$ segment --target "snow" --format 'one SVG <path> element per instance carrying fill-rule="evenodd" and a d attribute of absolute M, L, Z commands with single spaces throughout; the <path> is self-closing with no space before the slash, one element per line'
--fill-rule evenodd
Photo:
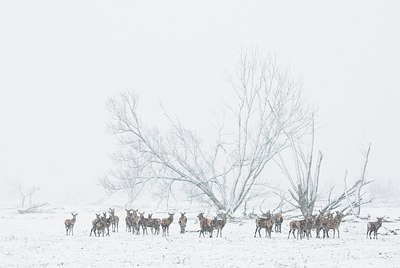
<path fill-rule="evenodd" d="M 373 207 L 362 209 L 365 215 L 377 216 L 386 215 L 390 222 L 385 222 L 379 232 L 378 240 L 366 239 L 366 220 L 348 218 L 340 227 L 340 238 L 300 240 L 287 237 L 289 220 L 285 220 L 282 226 L 282 233 L 272 233 L 272 239 L 261 237 L 254 238 L 255 225 L 253 220 L 234 222 L 228 222 L 224 229 L 222 238 L 199 237 L 197 232 L 199 228 L 196 219 L 197 211 L 188 212 L 187 234 L 180 234 L 177 213 L 170 228 L 170 236 L 166 238 L 161 236 L 145 235 L 133 235 L 125 231 L 125 212 L 122 208 L 117 210 L 121 219 L 118 233 L 111 233 L 111 237 L 89 237 L 91 222 L 97 211 L 91 208 L 74 209 L 78 214 L 73 236 L 65 236 L 64 219 L 71 218 L 70 210 L 58 209 L 51 213 L 43 213 L 20 215 L 9 209 L 2 209 L 0 221 L 2 225 L 0 236 L 0 267 L 55 267 L 59 266 L 74 267 L 137 267 L 255 267 L 361 267 L 372 266 L 391 267 L 398 266 L 398 253 L 400 249 L 400 241 L 398 236 L 388 233 L 386 228 L 394 230 L 399 227 L 400 208 Z M 166 217 L 168 213 L 155 213 L 152 217 Z M 262 236 L 266 235 L 263 229 Z"/>

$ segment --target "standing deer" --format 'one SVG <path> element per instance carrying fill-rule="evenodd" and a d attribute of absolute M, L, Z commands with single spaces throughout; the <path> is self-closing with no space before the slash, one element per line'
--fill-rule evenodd
<path fill-rule="evenodd" d="M 119 217 L 116 215 L 115 214 L 115 210 L 114 208 L 110 208 L 109 210 L 111 221 L 112 230 L 113 232 L 117 231 L 118 232 Z"/>
<path fill-rule="evenodd" d="M 107 219 L 106 212 L 104 212 L 102 218 L 101 216 L 101 221 L 102 221 L 105 228 L 106 230 L 107 228 L 107 232 L 106 236 L 110 236 L 109 229 L 110 231 L 110 226 L 112 221 L 111 216 L 108 218 Z"/>
<path fill-rule="evenodd" d="M 300 221 L 296 220 L 294 220 L 290 222 L 289 225 L 289 230 L 288 239 L 290 238 L 290 234 L 292 233 L 294 238 L 296 238 L 295 233 L 296 229 L 298 233 L 299 232 L 298 225 L 299 225 L 298 222 Z"/>
<path fill-rule="evenodd" d="M 263 215 L 261 215 L 266 217 L 261 217 L 257 216 L 255 223 L 256 223 L 256 227 L 254 236 L 255 238 L 258 230 L 259 237 L 261 237 L 261 229 L 264 228 L 266 229 L 266 237 L 267 237 L 271 238 L 271 234 L 273 225 L 273 223 L 271 215 L 268 210 L 268 212 L 267 213 L 263 213 Z"/>
<path fill-rule="evenodd" d="M 324 233 L 323 236 L 324 239 L 326 235 L 327 238 L 329 238 L 329 232 L 332 228 L 333 230 L 333 238 L 335 238 L 335 231 L 337 231 L 338 235 L 338 239 L 339 237 L 339 227 L 342 220 L 345 215 L 337 211 L 336 214 L 337 215 L 333 218 L 328 218 L 325 222 L 324 220 L 323 228 Z"/>
<path fill-rule="evenodd" d="M 198 217 L 200 225 L 200 230 L 199 237 L 200 237 L 202 233 L 204 238 L 205 237 L 205 233 L 208 232 L 210 233 L 210 238 L 212 237 L 212 233 L 213 231 L 211 221 L 205 217 L 203 212 L 202 212 L 196 217 Z"/>
<path fill-rule="evenodd" d="M 140 229 L 139 223 L 140 219 L 138 215 L 138 210 L 132 210 L 131 221 L 132 227 L 131 225 L 132 233 L 133 234 L 135 234 L 135 232 L 138 236 Z"/>
<path fill-rule="evenodd" d="M 219 214 L 216 218 L 215 216 L 214 223 L 214 228 L 218 229 L 217 230 L 217 235 L 216 237 L 220 236 L 221 238 L 222 236 L 222 230 L 226 224 L 228 215 L 227 213 L 225 214 L 221 213 L 223 214 Z M 220 219 L 217 218 L 219 217 Z"/>
<path fill-rule="evenodd" d="M 320 211 L 319 210 L 319 215 L 317 216 L 315 220 L 315 224 L 316 238 L 320 238 L 320 232 L 323 228 L 324 223 L 327 219 L 324 214 L 324 212 Z"/>
<path fill-rule="evenodd" d="M 147 231 L 147 225 L 145 215 L 144 217 L 145 212 L 141 213 L 139 211 L 139 220 L 138 224 L 139 228 L 142 227 L 142 234 L 144 235 L 145 233 L 148 234 Z"/>
<path fill-rule="evenodd" d="M 273 222 L 275 226 L 275 232 L 278 233 L 278 232 L 281 233 L 281 227 L 283 222 L 283 218 L 281 213 L 275 213 L 273 216 Z"/>
<path fill-rule="evenodd" d="M 71 215 L 74 217 L 71 219 L 67 219 L 64 221 L 66 232 L 67 237 L 69 235 L 73 235 L 73 228 L 76 221 L 76 215 L 77 217 L 78 213 L 72 213 L 71 211 Z"/>
<path fill-rule="evenodd" d="M 131 232 L 132 231 L 133 233 L 133 210 L 131 209 L 125 209 L 127 214 L 126 215 L 125 220 L 126 226 L 126 230 L 127 232 Z"/>
<path fill-rule="evenodd" d="M 90 234 L 91 237 L 92 233 L 93 232 L 95 236 L 100 236 L 100 234 L 101 232 L 104 238 L 105 229 L 107 225 L 107 222 L 102 219 L 100 214 L 96 214 L 96 220 L 95 218 L 92 222 L 92 226 Z M 99 235 L 96 235 L 96 231 L 97 233 Z"/>
<path fill-rule="evenodd" d="M 371 240 L 371 235 L 372 231 L 374 233 L 373 237 L 375 238 L 373 239 L 377 239 L 377 233 L 379 229 L 382 225 L 382 220 L 383 222 L 384 217 L 377 217 L 377 221 L 375 222 L 368 222 L 367 225 L 367 239 L 369 234 L 369 236 Z"/>
<path fill-rule="evenodd" d="M 169 216 L 170 217 L 162 219 L 161 221 L 161 225 L 163 233 L 162 234 L 163 236 L 167 236 L 168 235 L 169 237 L 169 228 L 170 224 L 174 221 L 173 220 L 174 213 L 169 213 L 168 212 Z"/>
<path fill-rule="evenodd" d="M 157 235 L 159 234 L 160 230 L 160 228 L 162 220 L 157 218 L 151 218 L 151 220 L 150 225 L 152 234 Z"/>
<path fill-rule="evenodd" d="M 186 212 L 182 213 L 181 211 L 181 215 L 178 222 L 180 226 L 181 230 L 180 233 L 184 234 L 185 232 L 185 230 L 187 222 L 187 217 L 185 216 Z"/>

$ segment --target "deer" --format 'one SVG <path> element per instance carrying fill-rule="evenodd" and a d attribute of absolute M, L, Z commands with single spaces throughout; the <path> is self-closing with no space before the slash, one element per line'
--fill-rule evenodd
<path fill-rule="evenodd" d="M 294 238 L 296 238 L 295 233 L 296 229 L 299 233 L 298 224 L 299 221 L 298 220 L 294 220 L 290 222 L 289 225 L 289 230 L 288 239 L 290 238 L 290 234 L 292 233 Z"/>
<path fill-rule="evenodd" d="M 72 213 L 71 211 L 71 215 L 74 217 L 71 219 L 67 219 L 64 221 L 66 232 L 67 237 L 69 235 L 73 235 L 73 228 L 76 221 L 76 215 L 77 217 L 78 213 Z"/>
<path fill-rule="evenodd" d="M 126 231 L 129 232 L 133 231 L 133 210 L 131 209 L 125 209 L 126 213 L 127 213 L 125 219 L 126 227 Z"/>
<path fill-rule="evenodd" d="M 131 224 L 132 234 L 134 235 L 136 231 L 136 234 L 139 234 L 140 227 L 139 225 L 140 217 L 138 215 L 138 210 L 132 210 L 131 217 Z"/>
<path fill-rule="evenodd" d="M 316 224 L 316 219 L 317 215 L 308 215 L 310 216 L 306 216 L 302 223 L 300 230 L 301 231 L 300 236 L 301 240 L 304 236 L 305 235 L 308 240 L 311 236 L 312 237 L 311 231 L 315 228 Z"/>
<path fill-rule="evenodd" d="M 315 220 L 315 225 L 314 223 L 316 234 L 316 238 L 320 238 L 320 232 L 323 228 L 323 225 L 324 223 L 327 219 L 322 211 L 320 210 L 318 215 Z"/>
<path fill-rule="evenodd" d="M 205 217 L 203 212 L 202 212 L 196 217 L 198 217 L 200 225 L 200 229 L 199 238 L 202 234 L 204 238 L 205 237 L 205 233 L 208 232 L 210 233 L 210 239 L 212 236 L 213 228 L 210 220 Z"/>
<path fill-rule="evenodd" d="M 333 238 L 335 238 L 335 231 L 337 231 L 338 235 L 338 239 L 339 237 L 339 227 L 342 220 L 345 215 L 341 213 L 338 211 L 336 211 L 336 215 L 333 219 L 333 217 L 329 218 L 325 221 L 324 222 L 323 227 L 324 235 L 323 233 L 323 238 L 327 237 L 328 239 L 329 237 L 329 230 L 333 229 Z"/>
<path fill-rule="evenodd" d="M 112 220 L 111 215 L 108 219 L 106 213 L 107 212 L 104 212 L 102 217 L 101 218 L 102 221 L 104 225 L 105 229 L 107 229 L 107 233 L 106 236 L 110 236 L 109 229 L 110 231 L 110 226 L 112 222 Z"/>
<path fill-rule="evenodd" d="M 382 220 L 383 222 L 384 217 L 377 217 L 377 221 L 375 222 L 368 222 L 367 225 L 367 239 L 369 234 L 369 238 L 372 239 L 371 236 L 372 231 L 374 233 L 373 236 L 374 239 L 377 239 L 377 233 L 379 229 L 382 225 Z"/>
<path fill-rule="evenodd" d="M 185 233 L 185 230 L 187 222 L 187 217 L 185 216 L 186 212 L 182 213 L 182 212 L 180 213 L 181 215 L 178 221 L 178 222 L 180 226 L 180 233 L 183 234 Z"/>
<path fill-rule="evenodd" d="M 96 214 L 96 220 L 95 218 L 92 222 L 92 227 L 90 232 L 90 236 L 92 235 L 92 231 L 96 237 L 96 230 L 99 237 L 101 232 L 104 238 L 105 229 L 107 225 L 107 222 L 102 218 L 100 214 Z"/>
<path fill-rule="evenodd" d="M 261 237 L 261 229 L 264 228 L 266 229 L 266 237 L 267 237 L 271 238 L 271 234 L 273 225 L 273 221 L 269 210 L 267 213 L 263 213 L 262 216 L 262 217 L 257 216 L 256 219 L 255 224 L 256 222 L 256 227 L 254 236 L 255 238 L 258 230 L 259 237 Z"/>
<path fill-rule="evenodd" d="M 147 222 L 146 222 L 147 220 L 144 215 L 144 211 L 143 213 L 139 212 L 139 228 L 142 227 L 142 234 L 144 235 L 145 233 L 148 234 L 147 231 Z"/>
<path fill-rule="evenodd" d="M 148 234 L 147 231 L 147 225 L 145 215 L 144 217 L 145 212 L 141 213 L 139 211 L 139 223 L 138 221 L 139 228 L 142 227 L 142 234 L 144 235 L 145 233 Z"/>
<path fill-rule="evenodd" d="M 275 232 L 278 233 L 278 232 L 281 233 L 281 227 L 283 222 L 283 218 L 281 213 L 275 213 L 273 216 L 273 222 L 275 226 Z"/>
<path fill-rule="evenodd" d="M 113 208 L 109 208 L 109 210 L 111 221 L 112 231 L 115 232 L 115 231 L 118 232 L 119 217 L 116 215 L 115 214 L 115 209 Z"/>
<path fill-rule="evenodd" d="M 163 231 L 162 235 L 165 236 L 169 236 L 169 228 L 170 224 L 174 221 L 173 220 L 174 213 L 169 213 L 168 212 L 169 216 L 170 217 L 162 219 L 161 222 L 161 226 Z"/>
<path fill-rule="evenodd" d="M 157 218 L 151 218 L 151 220 L 149 224 L 150 224 L 152 234 L 157 235 L 159 234 L 160 230 L 160 228 L 162 220 Z M 150 215 L 152 215 L 151 213 Z"/>
<path fill-rule="evenodd" d="M 92 231 L 96 237 L 96 226 L 97 222 L 101 221 L 101 219 L 100 214 L 97 214 L 96 212 L 96 220 L 95 218 L 92 222 L 92 227 L 90 232 L 90 236 L 92 235 Z"/>
<path fill-rule="evenodd" d="M 216 217 L 215 217 L 212 226 L 213 224 L 213 228 L 217 229 L 217 235 L 216 237 L 220 236 L 221 238 L 222 236 L 222 230 L 226 224 L 227 220 L 228 214 L 221 213 Z"/>

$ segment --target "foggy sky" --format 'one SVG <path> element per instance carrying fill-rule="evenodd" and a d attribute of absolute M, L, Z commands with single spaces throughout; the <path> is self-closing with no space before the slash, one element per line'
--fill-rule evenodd
<path fill-rule="evenodd" d="M 95 181 L 112 166 L 108 156 L 115 150 L 113 137 L 108 134 L 106 126 L 108 116 L 105 107 L 106 99 L 126 90 L 134 90 L 140 99 L 144 120 L 150 124 L 166 124 L 159 115 L 158 101 L 162 103 L 167 110 L 201 133 L 207 133 L 212 113 L 231 93 L 225 77 L 233 71 L 242 48 L 255 47 L 264 52 L 275 53 L 280 64 L 290 67 L 292 75 L 300 79 L 307 97 L 318 109 L 319 130 L 316 137 L 317 146 L 325 155 L 320 178 L 341 185 L 345 168 L 349 169 L 350 177 L 361 173 L 362 147 L 369 141 L 372 145 L 368 177 L 384 184 L 389 178 L 396 182 L 399 172 L 400 130 L 397 117 L 400 113 L 399 96 L 400 77 L 399 73 L 400 51 L 398 4 L 393 1 L 247 1 L 0 1 L 0 175 L 2 199 L 11 196 L 14 180 L 41 186 L 41 192 L 53 200 L 71 198 L 88 200 L 102 194 Z"/>

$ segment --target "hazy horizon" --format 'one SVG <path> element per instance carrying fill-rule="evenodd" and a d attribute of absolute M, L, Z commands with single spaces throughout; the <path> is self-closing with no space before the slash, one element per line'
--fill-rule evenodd
<path fill-rule="evenodd" d="M 367 176 L 378 184 L 386 184 L 390 179 L 396 190 L 399 186 L 397 177 L 400 171 L 397 161 L 400 148 L 400 127 L 395 121 L 395 114 L 399 114 L 400 80 L 398 73 L 400 39 L 396 34 L 400 19 L 397 15 L 399 4 L 393 1 L 376 2 L 372 1 L 301 1 L 277 2 L 271 1 L 203 1 L 199 3 L 184 1 L 153 2 L 125 1 L 117 2 L 95 1 L 17 1 L 1 1 L 0 7 L 0 180 L 2 185 L 0 203 L 14 196 L 13 187 L 16 179 L 27 186 L 36 185 L 49 200 L 83 200 L 87 202 L 101 198 L 105 194 L 96 181 L 113 165 L 109 157 L 115 150 L 115 139 L 107 131 L 108 114 L 105 108 L 107 99 L 127 90 L 135 92 L 139 97 L 144 119 L 151 125 L 165 125 L 158 103 L 162 103 L 166 110 L 200 133 L 207 134 L 213 114 L 232 93 L 225 77 L 234 70 L 242 48 L 257 48 L 263 53 L 275 53 L 280 65 L 290 67 L 292 77 L 300 79 L 308 101 L 318 108 L 317 118 L 319 127 L 316 137 L 316 148 L 324 153 L 321 175 L 321 181 L 341 188 L 345 169 L 349 170 L 349 180 L 360 174 L 363 160 L 362 152 L 370 141 L 372 146 Z"/>

